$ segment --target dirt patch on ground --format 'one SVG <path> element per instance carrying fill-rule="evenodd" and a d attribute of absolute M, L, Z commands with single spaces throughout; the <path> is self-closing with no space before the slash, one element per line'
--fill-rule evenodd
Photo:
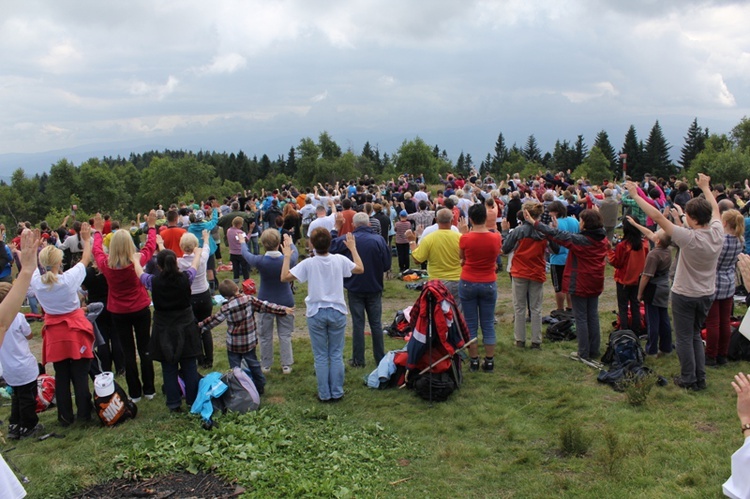
<path fill-rule="evenodd" d="M 156 477 L 142 481 L 134 481 L 123 479 L 114 480 L 93 486 L 73 497 L 80 499 L 111 498 L 147 498 L 151 499 L 182 498 L 230 498 L 239 496 L 246 491 L 242 488 L 225 482 L 214 475 L 206 474 L 175 473 Z"/>

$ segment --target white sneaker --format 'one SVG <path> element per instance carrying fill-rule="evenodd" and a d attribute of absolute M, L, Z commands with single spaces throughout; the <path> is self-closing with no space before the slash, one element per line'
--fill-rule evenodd
<path fill-rule="evenodd" d="M 144 395 L 147 400 L 153 400 L 155 396 L 155 394 L 148 394 Z"/>
<path fill-rule="evenodd" d="M 261 369 L 263 374 L 267 374 L 270 373 L 271 369 L 270 367 L 262 367 Z"/>
<path fill-rule="evenodd" d="M 133 398 L 130 400 L 134 403 L 136 403 L 140 402 L 141 398 L 142 397 L 135 397 L 137 398 Z"/>
<path fill-rule="evenodd" d="M 285 374 L 290 374 L 292 371 L 292 367 L 290 366 L 282 366 L 282 373 Z"/>

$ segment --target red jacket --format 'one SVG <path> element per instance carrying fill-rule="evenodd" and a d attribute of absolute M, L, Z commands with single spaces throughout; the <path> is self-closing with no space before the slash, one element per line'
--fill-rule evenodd
<path fill-rule="evenodd" d="M 604 274 L 607 254 L 610 248 L 604 229 L 586 230 L 578 234 L 558 230 L 537 222 L 534 227 L 538 231 L 544 234 L 550 239 L 569 249 L 567 260 L 564 269 L 562 291 L 580 297 L 597 297 L 603 292 Z"/>
<path fill-rule="evenodd" d="M 132 264 L 122 268 L 109 268 L 108 257 L 102 249 L 102 235 L 96 231 L 94 235 L 93 254 L 100 272 L 105 276 L 108 286 L 107 310 L 113 313 L 123 314 L 141 311 L 150 306 L 151 300 L 147 291 L 138 278 Z M 141 256 L 140 263 L 144 266 L 152 257 L 156 247 L 156 230 L 148 229 L 146 245 L 140 251 Z"/>
<path fill-rule="evenodd" d="M 75 311 L 65 314 L 57 315 L 45 314 L 45 323 L 42 329 L 43 348 L 42 355 L 42 363 L 58 362 L 70 359 L 75 360 L 94 358 L 93 351 L 94 335 L 92 323 L 88 321 L 82 309 L 76 309 Z"/>

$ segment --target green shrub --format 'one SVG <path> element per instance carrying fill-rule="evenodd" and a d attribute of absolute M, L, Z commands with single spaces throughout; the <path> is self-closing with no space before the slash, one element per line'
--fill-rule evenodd
<path fill-rule="evenodd" d="M 590 438 L 584 435 L 583 429 L 579 426 L 571 424 L 566 424 L 560 431 L 560 448 L 562 455 L 580 457 L 588 453 L 591 443 Z"/>

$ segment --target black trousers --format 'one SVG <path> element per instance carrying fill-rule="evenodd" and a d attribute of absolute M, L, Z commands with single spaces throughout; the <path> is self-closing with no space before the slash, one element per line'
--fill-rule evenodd
<path fill-rule="evenodd" d="M 641 323 L 640 304 L 637 298 L 638 290 L 639 285 L 624 285 L 616 282 L 616 292 L 618 307 L 618 315 L 620 322 L 620 329 L 629 329 L 638 335 L 645 332 L 641 330 Z M 630 307 L 631 318 L 628 321 L 628 307 Z"/>
<path fill-rule="evenodd" d="M 36 411 L 37 380 L 35 380 L 25 385 L 17 386 L 13 386 L 13 392 L 11 400 L 11 412 L 9 420 L 9 425 L 16 425 L 20 428 L 29 429 L 33 429 L 37 424 L 39 420 Z"/>
<path fill-rule="evenodd" d="M 112 367 L 114 362 L 114 371 L 119 372 L 125 370 L 125 363 L 123 350 L 118 337 L 114 332 L 114 325 L 111 313 L 105 309 L 101 313 L 96 320 L 96 324 L 105 342 L 106 343 L 97 347 L 97 355 L 101 364 L 101 371 L 113 371 Z M 99 370 L 97 362 L 93 360 L 92 365 L 92 374 L 98 374 Z"/>
<path fill-rule="evenodd" d="M 58 412 L 58 421 L 64 425 L 68 425 L 74 422 L 73 408 L 71 396 L 71 384 L 72 382 L 76 400 L 77 416 L 79 420 L 87 421 L 91 420 L 92 402 L 88 377 L 91 359 L 84 359 L 74 360 L 69 359 L 53 363 L 55 371 L 55 393 Z"/>
<path fill-rule="evenodd" d="M 196 321 L 201 322 L 212 315 L 213 305 L 210 291 L 208 290 L 202 293 L 191 296 L 191 305 Z M 203 348 L 203 355 L 199 356 L 198 360 L 199 364 L 213 364 L 213 339 L 211 331 L 201 331 L 201 340 Z"/>
<path fill-rule="evenodd" d="M 238 280 L 241 273 L 245 280 L 249 278 L 249 266 L 246 260 L 240 255 L 230 254 L 230 260 L 232 264 L 233 270 L 233 279 Z"/>
<path fill-rule="evenodd" d="M 398 243 L 396 244 L 398 259 L 399 271 L 403 271 L 410 268 L 410 264 L 409 257 L 410 259 L 409 250 L 409 243 Z"/>
<path fill-rule="evenodd" d="M 139 311 L 122 314 L 112 313 L 115 333 L 122 347 L 125 362 L 126 380 L 130 398 L 138 398 L 144 394 L 155 394 L 153 361 L 151 360 L 148 348 L 150 339 L 151 319 L 151 310 L 147 307 Z M 140 361 L 142 384 L 138 372 L 138 366 L 136 358 L 136 344 Z"/>

